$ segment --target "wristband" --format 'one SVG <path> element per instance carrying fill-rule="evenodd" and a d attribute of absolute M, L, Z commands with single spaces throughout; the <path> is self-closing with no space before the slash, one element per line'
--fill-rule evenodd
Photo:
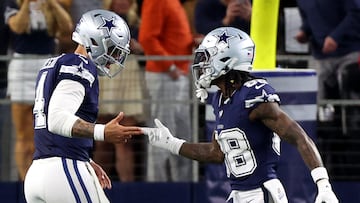
<path fill-rule="evenodd" d="M 99 141 L 104 141 L 104 135 L 105 125 L 101 124 L 95 124 L 94 129 L 94 140 Z"/>
<path fill-rule="evenodd" d="M 311 171 L 311 175 L 313 179 L 313 180 L 316 184 L 317 182 L 318 181 L 322 179 L 329 179 L 329 178 L 326 168 L 322 167 L 318 167 L 316 168 Z"/>
<path fill-rule="evenodd" d="M 176 138 L 176 139 L 173 140 L 173 148 L 171 149 L 173 154 L 179 155 L 179 152 L 182 145 L 185 141 L 186 140 Z"/>

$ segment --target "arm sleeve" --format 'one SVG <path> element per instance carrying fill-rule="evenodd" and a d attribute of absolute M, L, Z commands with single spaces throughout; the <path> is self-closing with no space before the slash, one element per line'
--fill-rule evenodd
<path fill-rule="evenodd" d="M 246 83 L 247 88 L 249 88 L 248 93 L 246 96 L 245 101 L 245 108 L 253 109 L 255 108 L 262 103 L 272 102 L 276 102 L 280 104 L 280 98 L 273 87 L 268 84 L 265 80 L 264 80 L 259 79 L 256 83 Z"/>
<path fill-rule="evenodd" d="M 4 13 L 5 23 L 8 24 L 8 21 L 10 17 L 16 14 L 19 10 L 19 8 L 14 1 L 10 0 L 12 1 L 8 0 L 10 1 L 5 1 L 5 11 Z"/>
<path fill-rule="evenodd" d="M 48 130 L 53 133 L 68 137 L 71 137 L 72 128 L 76 120 L 80 118 L 75 115 L 75 114 L 83 101 L 85 94 L 85 90 L 84 86 L 80 83 L 76 81 L 70 80 L 62 80 L 56 87 L 50 99 L 48 111 Z"/>

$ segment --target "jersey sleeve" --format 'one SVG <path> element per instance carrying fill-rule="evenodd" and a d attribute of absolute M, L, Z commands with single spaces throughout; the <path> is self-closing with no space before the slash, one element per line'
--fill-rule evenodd
<path fill-rule="evenodd" d="M 91 88 L 93 84 L 96 79 L 96 67 L 92 62 L 85 58 L 81 56 L 73 54 L 69 55 L 65 55 L 59 59 L 57 65 L 58 71 L 59 73 L 57 78 L 58 82 L 62 80 L 67 79 L 79 82 L 80 83 L 85 87 L 85 89 Z"/>
<path fill-rule="evenodd" d="M 259 104 L 269 102 L 276 102 L 280 104 L 280 99 L 274 88 L 270 85 L 269 85 L 265 79 L 255 79 L 257 80 L 252 80 L 245 83 L 244 86 L 248 89 L 248 93 L 245 97 L 245 108 L 252 109 L 256 108 Z"/>
<path fill-rule="evenodd" d="M 5 6 L 6 6 L 4 14 L 5 19 L 5 23 L 8 24 L 8 21 L 10 17 L 18 13 L 19 9 L 19 8 L 14 0 L 9 0 L 5 2 Z"/>

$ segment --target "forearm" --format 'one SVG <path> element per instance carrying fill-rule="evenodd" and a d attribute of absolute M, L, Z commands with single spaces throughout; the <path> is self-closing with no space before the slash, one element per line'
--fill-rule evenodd
<path fill-rule="evenodd" d="M 320 154 L 319 153 L 316 146 L 309 136 L 306 133 L 299 125 L 298 123 L 292 120 L 289 120 L 289 122 L 285 122 L 285 125 L 283 125 L 283 133 L 280 133 L 279 136 L 291 144 L 295 145 L 307 167 L 311 170 L 315 168 L 323 165 Z"/>
<path fill-rule="evenodd" d="M 77 119 L 72 127 L 72 133 L 71 131 L 72 137 L 89 138 L 94 138 L 94 129 L 95 125 L 94 123 L 90 123 L 85 121 L 81 119 Z"/>
<path fill-rule="evenodd" d="M 312 170 L 315 168 L 319 167 L 323 167 L 323 163 L 319 152 L 316 146 L 312 140 L 308 137 L 306 137 L 302 142 L 297 145 L 297 148 L 302 158 L 309 169 Z"/>
<path fill-rule="evenodd" d="M 57 26 L 57 27 L 61 33 L 67 33 L 72 31 L 73 27 L 73 25 L 71 17 L 67 11 L 56 1 L 58 0 L 50 0 L 49 3 L 51 9 L 56 20 Z"/>
<path fill-rule="evenodd" d="M 20 9 L 14 16 L 10 17 L 8 23 L 10 28 L 14 33 L 19 34 L 25 33 L 28 29 L 29 25 L 29 15 L 30 17 L 29 3 L 25 1 L 22 5 Z"/>
<path fill-rule="evenodd" d="M 103 141 L 105 136 L 105 125 L 101 124 L 96 124 L 88 122 L 74 115 L 72 115 L 64 114 L 64 116 L 60 116 L 62 119 L 54 118 L 53 117 L 50 123 L 49 121 L 49 131 L 66 137 L 88 138 L 96 140 Z"/>
<path fill-rule="evenodd" d="M 215 151 L 212 143 L 186 143 L 186 142 L 181 146 L 179 154 L 190 159 L 195 160 L 202 162 L 222 163 L 224 158 L 223 154 Z"/>
<path fill-rule="evenodd" d="M 323 165 L 320 154 L 316 146 L 312 140 L 307 135 L 304 131 L 295 121 L 290 120 L 284 123 L 290 123 L 283 129 L 287 130 L 280 137 L 284 138 L 288 141 L 296 146 L 303 159 L 305 163 L 311 171 L 311 176 L 318 189 L 318 192 L 315 203 L 326 202 L 338 203 L 337 197 L 333 192 L 329 181 L 329 177 L 326 169 Z"/>

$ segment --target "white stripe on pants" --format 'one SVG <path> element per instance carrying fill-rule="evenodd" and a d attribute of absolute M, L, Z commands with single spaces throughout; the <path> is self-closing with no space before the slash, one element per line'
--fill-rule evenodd
<path fill-rule="evenodd" d="M 87 162 L 80 161 L 76 161 L 69 159 L 63 159 L 59 157 L 53 157 L 51 158 L 41 159 L 33 161 L 26 175 L 24 183 L 24 190 L 27 203 L 37 203 L 44 202 L 51 203 L 64 202 L 68 203 L 83 202 L 88 202 L 89 198 L 93 203 L 108 202 L 107 199 L 99 201 L 100 197 L 104 197 L 105 195 L 103 190 L 98 188 L 99 184 L 96 184 L 97 178 L 90 173 Z"/>

